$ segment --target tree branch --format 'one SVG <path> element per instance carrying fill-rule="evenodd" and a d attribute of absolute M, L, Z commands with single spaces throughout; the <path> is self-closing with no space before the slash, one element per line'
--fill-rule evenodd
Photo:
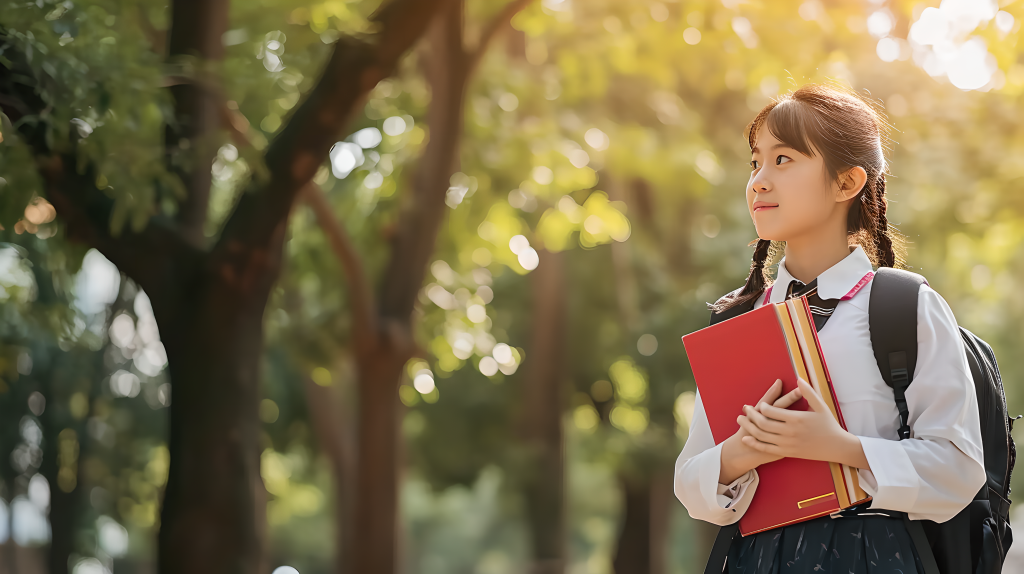
<path fill-rule="evenodd" d="M 413 187 L 401 209 L 392 248 L 392 254 L 385 272 L 380 303 L 382 316 L 398 321 L 407 321 L 412 310 L 436 241 L 436 235 L 445 216 L 446 206 L 444 202 L 451 175 L 455 171 L 462 133 L 465 90 L 474 68 L 491 41 L 512 16 L 528 4 L 530 0 L 512 0 L 492 19 L 473 54 L 467 55 L 463 43 L 463 1 L 461 0 L 440 15 L 433 31 L 427 70 L 432 96 L 427 115 L 427 124 L 431 129 L 431 136 L 414 176 Z"/>
<path fill-rule="evenodd" d="M 363 354 L 366 346 L 374 344 L 377 334 L 377 310 L 374 294 L 362 263 L 361 258 L 339 219 L 335 216 L 324 192 L 317 184 L 310 182 L 306 187 L 303 194 L 305 201 L 313 210 L 319 225 L 327 236 L 331 247 L 342 266 L 348 287 L 354 319 L 353 340 L 359 354 Z"/>
<path fill-rule="evenodd" d="M 467 61 L 470 74 L 475 69 L 488 49 L 490 44 L 500 31 L 509 25 L 512 18 L 530 4 L 534 0 L 511 0 L 501 9 L 497 15 L 492 18 L 482 33 L 475 49 L 467 55 L 468 61 Z"/>
<path fill-rule="evenodd" d="M 262 262 L 268 251 L 275 249 L 275 243 L 283 239 L 287 216 L 297 196 L 326 159 L 330 148 L 365 96 L 379 81 L 392 74 L 399 59 L 423 33 L 437 11 L 453 0 L 392 0 L 371 19 L 381 27 L 370 44 L 347 36 L 338 41 L 318 83 L 271 144 L 264 156 L 270 178 L 265 182 L 252 182 L 228 221 L 216 249 L 239 266 Z M 248 252 L 256 258 L 233 255 Z M 250 252 L 254 248 L 261 253 Z"/>
<path fill-rule="evenodd" d="M 463 0 L 458 1 L 439 16 L 431 33 L 430 49 L 427 55 L 426 69 L 432 96 L 427 112 L 427 124 L 430 128 L 430 138 L 416 168 L 410 192 L 403 197 L 388 265 L 381 286 L 382 291 L 380 300 L 381 314 L 389 319 L 407 324 L 425 275 L 428 261 L 433 252 L 437 234 L 446 212 L 445 195 L 450 184 L 450 177 L 456 168 L 463 123 L 465 88 L 469 78 L 463 41 Z"/>
<path fill-rule="evenodd" d="M 155 216 L 140 233 L 126 227 L 116 236 L 109 227 L 115 201 L 95 185 L 96 175 L 94 166 L 86 165 L 81 169 L 76 169 L 75 140 L 63 150 L 51 149 L 49 136 L 50 106 L 39 93 L 40 82 L 22 54 L 9 39 L 5 30 L 0 29 L 0 45 L 4 45 L 4 55 L 10 62 L 9 67 L 0 65 L 0 108 L 8 117 L 22 138 L 32 150 L 45 185 L 45 193 L 66 225 L 68 236 L 96 248 L 122 271 L 129 275 L 152 296 L 172 285 L 172 277 L 191 268 L 201 260 L 202 254 L 187 245 L 167 221 Z"/>
<path fill-rule="evenodd" d="M 69 238 L 94 247 L 116 266 L 134 280 L 154 299 L 162 296 L 187 269 L 197 269 L 204 255 L 185 243 L 179 234 L 162 218 L 153 217 L 142 231 L 136 233 L 127 226 L 116 236 L 110 232 L 109 223 L 115 201 L 94 186 L 96 175 L 91 165 L 81 175 L 75 171 L 75 154 L 48 155 L 36 151 L 39 170 L 45 182 L 45 193 L 65 223 Z"/>

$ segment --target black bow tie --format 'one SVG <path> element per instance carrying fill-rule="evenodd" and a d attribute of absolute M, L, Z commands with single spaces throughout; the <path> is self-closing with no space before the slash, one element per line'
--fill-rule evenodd
<path fill-rule="evenodd" d="M 790 283 L 787 290 L 786 299 L 798 297 L 806 296 L 808 301 L 817 331 L 820 331 L 826 323 L 834 311 L 840 299 L 834 299 L 822 300 L 818 294 L 817 277 L 808 284 L 804 284 L 798 280 L 794 279 Z"/>

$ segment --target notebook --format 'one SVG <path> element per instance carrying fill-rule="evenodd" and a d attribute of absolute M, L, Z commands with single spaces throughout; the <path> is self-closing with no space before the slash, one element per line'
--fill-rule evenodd
<path fill-rule="evenodd" d="M 775 304 L 769 304 L 682 337 L 715 443 L 720 444 L 740 428 L 735 419 L 742 414 L 743 404 L 755 405 L 777 378 L 783 381 L 782 395 L 797 387 L 797 375 L 817 389 L 842 428 L 846 428 L 821 350 L 806 296 Z M 837 463 L 794 458 L 785 458 L 758 467 L 759 483 L 749 507 L 739 522 L 740 532 L 744 536 L 826 515 L 871 499 L 860 487 L 856 469 Z M 806 400 L 801 398 L 791 409 L 811 410 Z"/>

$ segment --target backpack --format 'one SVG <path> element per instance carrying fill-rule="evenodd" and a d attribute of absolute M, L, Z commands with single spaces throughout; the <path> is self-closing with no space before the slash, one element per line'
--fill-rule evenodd
<path fill-rule="evenodd" d="M 945 574 L 999 574 L 1006 554 L 1012 541 L 1009 519 L 1010 480 L 1016 454 L 1011 432 L 1015 419 L 1008 416 L 1003 386 L 993 350 L 985 341 L 961 326 L 960 330 L 977 396 L 984 451 L 984 462 L 987 480 L 973 500 L 951 520 L 940 523 L 928 520 L 910 521 L 911 533 L 923 562 L 928 566 L 919 533 L 923 530 L 938 572 Z M 928 281 L 916 273 L 882 267 L 875 273 L 869 303 L 869 330 L 875 357 L 884 380 L 894 391 L 894 396 L 900 415 L 900 441 L 910 437 L 905 391 L 912 382 L 917 356 L 917 303 L 920 286 Z"/>
<path fill-rule="evenodd" d="M 908 520 L 906 513 L 901 513 L 927 574 L 999 574 L 1012 539 L 1009 518 L 1010 479 L 1015 460 L 1015 446 L 1010 433 L 1015 419 L 1008 416 L 1002 382 L 994 353 L 987 343 L 963 327 L 959 327 L 976 391 L 981 425 L 987 481 L 972 501 L 951 520 L 940 523 L 928 520 Z M 917 303 L 920 286 L 928 283 L 923 276 L 914 273 L 882 267 L 875 271 L 869 303 L 869 331 L 874 352 L 883 380 L 892 388 L 900 419 L 899 440 L 910 439 L 909 415 L 904 394 L 912 381 L 917 359 Z M 704 574 L 720 574 L 732 540 L 738 531 L 738 524 L 720 528 Z M 737 316 L 753 308 L 754 300 L 711 316 L 711 325 Z"/>

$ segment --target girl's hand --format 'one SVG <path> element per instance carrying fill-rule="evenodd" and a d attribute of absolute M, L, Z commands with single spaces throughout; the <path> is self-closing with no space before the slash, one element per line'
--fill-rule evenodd
<path fill-rule="evenodd" d="M 719 483 L 728 484 L 748 471 L 759 466 L 782 458 L 782 456 L 762 452 L 742 442 L 743 437 L 749 436 L 742 426 L 734 434 L 723 442 Z M 795 390 L 779 398 L 782 386 L 781 380 L 776 380 L 763 397 L 758 404 L 771 404 L 780 409 L 786 409 L 800 399 L 800 395 Z M 747 418 L 741 415 L 738 420 Z"/>
<path fill-rule="evenodd" d="M 739 418 L 740 425 L 747 435 L 741 438 L 743 444 L 766 455 L 836 462 L 859 468 L 869 468 L 859 439 L 841 427 L 819 393 L 806 380 L 798 379 L 798 388 L 788 394 L 805 398 L 811 407 L 811 411 L 792 411 L 760 401 L 756 407 L 744 406 L 744 415 Z"/>

